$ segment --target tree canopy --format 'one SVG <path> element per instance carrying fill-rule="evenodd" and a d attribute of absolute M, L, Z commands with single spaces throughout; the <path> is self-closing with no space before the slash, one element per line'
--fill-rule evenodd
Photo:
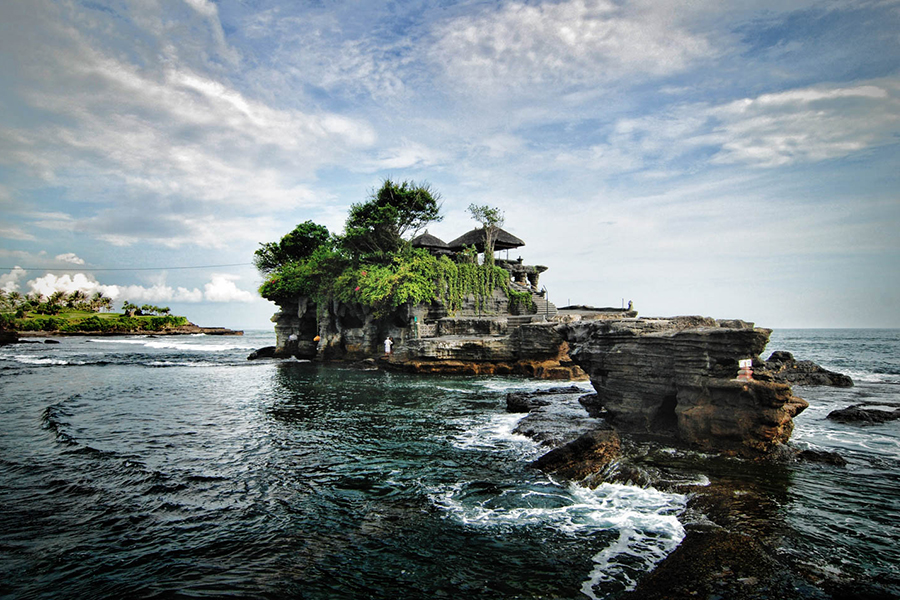
<path fill-rule="evenodd" d="M 492 265 L 494 261 L 494 246 L 497 236 L 505 221 L 505 215 L 500 209 L 486 205 L 477 205 L 473 203 L 469 205 L 468 210 L 474 220 L 481 224 L 485 233 L 485 248 L 484 252 L 485 262 Z"/>
<path fill-rule="evenodd" d="M 510 274 L 500 267 L 460 259 L 454 261 L 445 256 L 437 257 L 422 249 L 412 247 L 403 237 L 409 234 L 414 235 L 429 223 L 440 220 L 439 195 L 429 185 L 405 181 L 399 184 L 387 179 L 379 190 L 372 193 L 366 202 L 351 205 L 343 236 L 329 236 L 325 228 L 309 221 L 301 224 L 279 242 L 265 243 L 255 252 L 254 263 L 266 278 L 258 290 L 263 297 L 278 302 L 304 296 L 312 298 L 317 302 L 332 301 L 359 303 L 371 307 L 376 315 L 382 316 L 403 303 L 430 302 L 439 297 L 451 311 L 460 309 L 464 296 L 473 295 L 478 307 L 498 287 L 504 290 L 512 304 L 532 311 L 531 293 L 514 291 L 509 284 Z"/>
<path fill-rule="evenodd" d="M 361 258 L 383 260 L 398 251 L 403 243 L 403 236 L 410 232 L 416 233 L 429 223 L 440 221 L 440 195 L 427 183 L 418 184 L 412 181 L 404 181 L 398 184 L 390 179 L 385 179 L 380 189 L 371 193 L 368 201 L 352 205 L 346 223 L 342 244 L 352 257 L 357 259 Z"/>
<path fill-rule="evenodd" d="M 330 241 L 330 234 L 327 228 L 308 220 L 296 226 L 294 230 L 287 234 L 278 242 L 261 243 L 261 247 L 255 251 L 253 261 L 258 270 L 265 274 L 271 273 L 287 263 L 308 258 L 318 248 Z"/>

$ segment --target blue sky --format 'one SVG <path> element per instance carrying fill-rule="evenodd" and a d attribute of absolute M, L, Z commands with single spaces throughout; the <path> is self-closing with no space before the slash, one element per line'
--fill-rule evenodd
<path fill-rule="evenodd" d="M 181 0 L 0 2 L 0 287 L 8 290 L 99 289 L 134 302 L 167 305 L 199 324 L 268 329 L 275 306 L 257 297 L 258 276 L 249 262 L 259 242 L 275 240 L 307 218 L 340 232 L 349 204 L 363 200 L 386 177 L 430 182 L 442 195 L 445 220 L 429 230 L 447 241 L 476 226 L 464 209 L 472 202 L 504 209 L 507 229 L 527 242 L 515 255 L 550 268 L 542 277 L 553 302 L 618 306 L 631 299 L 643 316 L 694 314 L 751 320 L 768 327 L 900 327 L 900 3 L 893 1 L 517 1 L 306 2 Z"/>

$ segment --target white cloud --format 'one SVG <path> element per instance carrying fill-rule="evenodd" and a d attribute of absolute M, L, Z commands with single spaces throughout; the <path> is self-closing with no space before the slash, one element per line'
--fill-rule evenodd
<path fill-rule="evenodd" d="M 86 262 L 75 254 L 75 253 L 71 253 L 60 254 L 55 256 L 56 260 L 69 263 L 80 265 L 84 265 Z"/>
<path fill-rule="evenodd" d="M 18 281 L 25 276 L 26 271 L 18 266 L 16 266 L 8 273 L 0 275 L 0 290 L 7 292 L 19 291 Z"/>
<path fill-rule="evenodd" d="M 214 302 L 253 302 L 257 297 L 250 292 L 238 288 L 234 282 L 238 277 L 231 275 L 223 275 L 219 274 L 211 276 L 211 281 L 205 284 L 205 289 L 204 296 L 207 301 Z"/>
<path fill-rule="evenodd" d="M 100 292 L 113 299 L 117 299 L 118 286 L 109 286 L 98 283 L 90 274 L 78 273 L 72 275 L 66 274 L 59 276 L 52 273 L 48 273 L 43 276 L 26 282 L 31 291 L 47 297 L 58 291 L 68 294 L 74 291 L 82 291 L 90 294 Z"/>
<path fill-rule="evenodd" d="M 257 299 L 255 294 L 238 288 L 234 281 L 240 277 L 224 274 L 214 274 L 204 288 L 205 292 L 197 288 L 175 287 L 168 285 L 163 277 L 151 286 L 133 285 L 107 285 L 99 283 L 92 275 L 83 273 L 57 275 L 53 273 L 47 273 L 41 277 L 28 281 L 27 284 L 31 291 L 47 297 L 59 290 L 67 294 L 77 290 L 90 294 L 100 292 L 114 300 L 128 301 L 139 304 L 146 303 L 182 302 L 186 303 L 213 302 L 221 303 L 230 302 L 252 302 Z M 0 276 L 0 287 L 6 291 L 19 290 L 18 282 L 27 271 L 17 267 L 9 273 Z"/>
<path fill-rule="evenodd" d="M 585 148 L 556 152 L 555 161 L 558 165 L 609 173 L 638 172 L 643 179 L 680 174 L 697 168 L 699 161 L 714 164 L 738 164 L 759 167 L 774 167 L 839 158 L 877 146 L 892 143 L 900 132 L 900 87 L 895 81 L 880 80 L 852 86 L 813 86 L 741 99 L 718 105 L 700 103 L 679 105 L 655 114 L 619 119 L 611 128 L 604 141 Z"/>
<path fill-rule="evenodd" d="M 365 167 L 371 170 L 423 168 L 437 165 L 446 160 L 446 156 L 443 152 L 419 143 L 403 139 L 399 145 L 388 149 L 376 159 L 367 163 Z"/>
<path fill-rule="evenodd" d="M 763 95 L 736 101 L 710 110 L 709 114 L 720 122 L 710 137 L 721 142 L 721 149 L 712 161 L 723 163 L 747 163 L 764 167 L 773 167 L 799 162 L 811 162 L 846 156 L 855 152 L 892 141 L 900 131 L 900 90 L 896 84 L 881 83 L 843 87 L 819 86 Z"/>
<path fill-rule="evenodd" d="M 173 287 L 163 284 L 157 284 L 149 287 L 135 285 L 123 286 L 117 286 L 117 294 L 113 298 L 138 304 L 147 303 L 174 302 L 198 303 L 203 301 L 203 292 L 196 288 L 190 289 L 183 287 Z"/>
<path fill-rule="evenodd" d="M 625 78 L 666 75 L 681 71 L 696 60 L 712 53 L 705 38 L 678 27 L 676 12 L 662 5 L 649 5 L 636 10 L 609 0 L 567 0 L 562 2 L 531 4 L 510 1 L 499 8 L 488 8 L 476 15 L 460 17 L 441 24 L 435 31 L 436 42 L 431 50 L 431 61 L 444 66 L 450 78 L 482 93 L 495 93 L 505 90 L 546 95 L 549 86 L 591 85 Z"/>
<path fill-rule="evenodd" d="M 77 220 L 62 214 L 34 220 L 37 227 L 111 236 L 120 235 L 114 227 L 98 230 L 104 223 L 95 219 L 104 207 L 147 209 L 149 203 L 175 217 L 201 214 L 222 216 L 222 209 L 254 214 L 317 205 L 321 198 L 308 187 L 318 168 L 375 143 L 374 129 L 363 120 L 313 107 L 299 110 L 291 96 L 279 103 L 266 101 L 229 81 L 225 71 L 189 60 L 192 32 L 185 31 L 155 3 L 145 3 L 120 16 L 115 27 L 94 27 L 73 8 L 35 0 L 37 6 L 29 10 L 5 9 L 0 36 L 18 50 L 0 62 L 0 77 L 5 67 L 19 74 L 14 87 L 7 88 L 1 100 L 26 112 L 38 110 L 45 116 L 37 126 L 0 118 L 0 161 L 21 173 L 65 189 L 67 201 L 88 201 L 101 208 L 95 216 L 82 209 Z M 206 0 L 190 0 L 191 10 L 218 24 L 217 5 Z M 116 50 L 116 38 L 135 26 L 142 31 L 127 53 Z M 4 233 L 22 240 L 28 234 L 12 227 Z M 100 23 L 109 16 L 87 12 Z M 147 36 L 161 47 L 146 47 Z M 229 237 L 228 230 L 220 229 L 220 236 Z"/>
<path fill-rule="evenodd" d="M 0 238 L 15 240 L 30 241 L 35 241 L 36 239 L 34 236 L 17 227 L 11 226 L 0 226 Z"/>

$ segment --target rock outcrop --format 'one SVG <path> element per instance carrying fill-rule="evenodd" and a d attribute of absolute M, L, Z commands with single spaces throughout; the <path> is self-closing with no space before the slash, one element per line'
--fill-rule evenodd
<path fill-rule="evenodd" d="M 571 442 L 554 449 L 532 462 L 530 466 L 566 479 L 578 481 L 605 469 L 615 460 L 619 457 L 621 442 L 617 432 L 609 427 L 605 429 L 596 429 L 586 432 Z"/>
<path fill-rule="evenodd" d="M 588 374 L 597 393 L 594 409 L 603 408 L 609 422 L 622 432 L 644 434 L 681 442 L 700 449 L 747 457 L 759 457 L 773 454 L 788 440 L 793 430 L 792 418 L 809 405 L 803 400 L 793 396 L 787 384 L 738 378 L 739 360 L 756 359 L 767 343 L 771 330 L 759 328 L 743 321 L 721 321 L 700 317 L 677 317 L 670 319 L 626 319 L 615 321 L 576 322 L 560 326 L 559 331 L 570 345 L 570 356 Z"/>
<path fill-rule="evenodd" d="M 777 351 L 772 353 L 766 361 L 758 361 L 753 367 L 755 379 L 771 381 L 790 385 L 852 387 L 854 383 L 849 376 L 827 370 L 811 361 L 807 360 L 797 361 L 789 351 Z"/>
<path fill-rule="evenodd" d="M 0 329 L 0 346 L 14 344 L 18 343 L 19 339 L 17 332 L 10 330 Z"/>
<path fill-rule="evenodd" d="M 900 419 L 900 405 L 893 403 L 882 403 L 873 402 L 853 405 L 843 409 L 834 410 L 827 415 L 827 419 L 846 423 L 879 424 L 894 420 Z"/>

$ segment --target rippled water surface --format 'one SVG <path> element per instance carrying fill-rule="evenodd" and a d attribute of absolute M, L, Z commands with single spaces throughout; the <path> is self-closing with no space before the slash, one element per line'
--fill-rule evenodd
<path fill-rule="evenodd" d="M 768 350 L 788 350 L 799 359 L 810 359 L 829 369 L 850 375 L 856 384 L 851 388 L 793 387 L 794 394 L 807 400 L 811 406 L 795 419 L 794 443 L 800 447 L 837 452 L 850 463 L 844 468 L 801 463 L 791 469 L 782 515 L 789 529 L 783 550 L 798 561 L 826 574 L 870 580 L 886 585 L 900 597 L 900 421 L 869 425 L 839 423 L 826 418 L 830 411 L 865 402 L 886 402 L 900 406 L 900 330 L 776 330 L 771 337 Z"/>
<path fill-rule="evenodd" d="M 517 379 L 422 377 L 323 366 L 297 361 L 246 361 L 250 350 L 273 343 L 270 332 L 236 337 L 63 338 L 59 345 L 25 344 L 0 349 L 0 596 L 12 598 L 226 597 L 271 598 L 610 598 L 625 589 L 676 546 L 685 533 L 677 518 L 686 497 L 632 486 L 605 485 L 593 491 L 557 483 L 526 465 L 542 451 L 530 441 L 511 433 L 519 416 L 504 413 L 506 391 L 550 385 Z M 900 439 L 897 422 L 874 426 L 833 423 L 825 418 L 829 411 L 862 401 L 900 402 L 900 331 L 793 331 L 775 331 L 768 350 L 787 350 L 853 376 L 858 384 L 850 389 L 794 388 L 812 406 L 796 420 L 796 445 L 840 452 L 851 464 L 839 467 L 803 463 L 777 468 L 758 468 L 731 462 L 717 468 L 697 458 L 695 479 L 729 472 L 764 495 L 757 519 L 781 533 L 780 552 L 816 573 L 873 580 L 900 591 Z"/>
<path fill-rule="evenodd" d="M 251 349 L 273 343 L 269 333 L 240 337 L 64 338 L 59 345 L 25 344 L 0 349 L 3 422 L 0 426 L 0 594 L 10 598 L 225 597 L 295 598 L 604 597 L 626 588 L 679 542 L 684 532 L 677 518 L 684 496 L 609 484 L 593 491 L 556 483 L 526 465 L 541 452 L 532 442 L 510 433 L 517 419 L 503 412 L 506 390 L 537 385 L 523 380 L 421 377 L 327 367 L 296 361 L 245 361 Z"/>

